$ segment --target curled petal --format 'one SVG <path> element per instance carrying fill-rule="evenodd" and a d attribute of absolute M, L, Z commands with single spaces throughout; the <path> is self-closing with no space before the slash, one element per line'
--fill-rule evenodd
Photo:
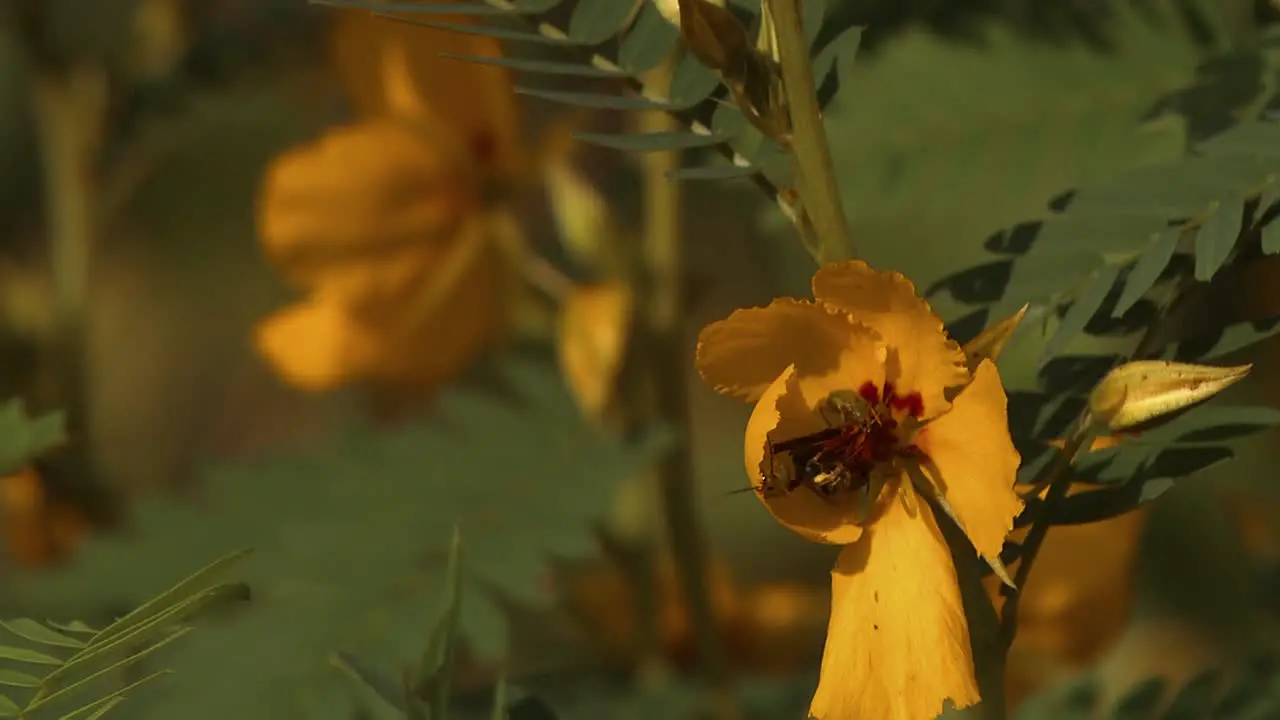
<path fill-rule="evenodd" d="M 352 320 L 342 307 L 334 303 L 312 301 L 294 305 L 267 318 L 255 330 L 255 344 L 260 354 L 270 362 L 280 376 L 295 387 L 315 392 L 332 389 L 367 371 L 377 353 L 378 342 L 375 334 Z"/>
<path fill-rule="evenodd" d="M 958 344 L 947 336 L 942 322 L 925 300 L 918 296 L 911 281 L 900 273 L 875 271 L 862 260 L 825 265 L 816 272 L 812 282 L 814 296 L 819 303 L 850 314 L 854 321 L 865 324 L 879 333 L 890 352 L 887 379 L 894 384 L 900 394 L 920 392 L 923 402 L 924 418 L 934 417 L 945 411 L 948 405 L 944 392 L 947 388 L 962 385 L 968 380 L 964 353 Z"/>
<path fill-rule="evenodd" d="M 453 236 L 462 220 L 475 210 L 474 190 L 457 167 L 432 146 L 414 127 L 391 121 L 379 121 L 333 129 L 317 142 L 287 152 L 276 158 L 268 170 L 259 206 L 259 231 L 269 256 L 291 280 L 307 285 L 336 265 L 380 259 L 398 251 L 420 249 Z"/>
<path fill-rule="evenodd" d="M 823 374 L 835 368 L 841 351 L 848 345 L 852 326 L 846 315 L 828 312 L 814 303 L 779 298 L 766 307 L 741 309 L 734 312 L 726 319 L 708 324 L 699 334 L 695 363 L 703 379 L 718 392 L 756 401 L 787 368 L 795 364 L 802 374 Z"/>
<path fill-rule="evenodd" d="M 821 430 L 827 426 L 819 410 L 820 405 L 833 391 L 856 389 L 864 382 L 882 383 L 884 348 L 868 330 L 859 327 L 853 335 L 856 340 L 840 355 L 837 366 L 825 373 L 805 375 L 792 366 L 779 376 L 759 400 L 748 423 L 745 441 L 745 465 L 750 482 L 758 486 L 762 477 L 770 477 L 772 485 L 785 484 L 785 479 L 778 476 L 785 471 L 783 459 L 774 456 L 770 449 L 773 444 Z M 822 498 L 803 487 L 788 492 L 756 493 L 779 524 L 812 541 L 833 544 L 845 544 L 855 541 L 862 533 L 863 507 L 859 497 L 853 494 L 836 498 Z"/>
<path fill-rule="evenodd" d="M 929 458 L 924 468 L 954 510 L 975 548 L 986 558 L 997 558 L 1023 504 L 1013 489 L 1021 458 L 1013 446 L 1008 427 L 1007 400 L 996 366 L 985 359 L 979 366 L 970 385 L 955 399 L 949 412 L 929 423 L 917 438 L 917 445 Z"/>
<path fill-rule="evenodd" d="M 942 712 L 947 701 L 959 709 L 979 702 L 967 627 L 953 561 L 926 502 L 912 503 L 913 513 L 895 493 L 863 538 L 842 551 L 832 572 L 832 607 L 818 685 L 809 712 L 817 720 L 871 719 L 884 720 L 932 720 Z"/>

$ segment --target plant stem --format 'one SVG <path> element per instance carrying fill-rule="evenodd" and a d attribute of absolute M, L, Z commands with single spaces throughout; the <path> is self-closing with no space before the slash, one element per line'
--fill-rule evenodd
<path fill-rule="evenodd" d="M 659 494 L 682 592 L 695 636 L 701 666 L 711 683 L 719 689 L 727 687 L 727 666 L 722 652 L 707 585 L 708 552 L 696 505 L 688 412 L 687 372 L 689 361 L 683 330 L 685 272 L 681 242 L 679 185 L 666 174 L 679 167 L 680 154 L 672 151 L 645 154 L 643 161 L 645 212 L 642 247 L 643 283 L 639 313 L 644 320 L 636 330 L 643 335 L 653 406 L 653 420 L 671 429 L 681 441 L 660 461 L 658 478 Z M 649 111 L 641 120 L 647 132 L 673 131 L 678 127 L 669 114 Z"/>
<path fill-rule="evenodd" d="M 1000 631 L 1006 657 L 1016 635 L 1018 620 L 1019 602 L 1036 557 L 1052 524 L 1050 520 L 1055 506 L 1065 498 L 1071 484 L 1070 470 L 1075 456 L 1091 438 L 1091 417 L 1086 413 L 1079 418 L 1073 431 L 1062 449 L 1036 485 L 1048 488 L 1039 510 L 1039 517 L 1034 521 L 1023 543 L 1014 582 L 1016 589 L 1001 587 L 1006 599 L 1001 610 Z"/>
<path fill-rule="evenodd" d="M 801 209 L 810 219 L 820 244 L 817 260 L 821 263 L 853 259 L 857 255 L 839 194 L 839 190 L 822 120 L 821 108 L 816 93 L 807 40 L 802 28 L 800 0 L 768 0 L 764 7 L 771 12 L 777 38 L 783 83 L 785 87 L 792 127 L 792 153 L 794 158 L 796 185 L 801 201 Z"/>
<path fill-rule="evenodd" d="M 36 66 L 31 77 L 31 101 L 43 170 L 44 215 L 47 233 L 53 293 L 54 332 L 47 350 L 48 385 L 54 403 L 66 412 L 72 439 L 66 451 L 57 458 L 60 471 L 45 479 L 73 503 L 85 510 L 98 510 L 105 492 L 93 481 L 86 356 L 88 293 L 97 225 L 95 167 L 98 159 L 107 99 L 105 69 L 94 63 L 81 63 L 57 69 Z"/>

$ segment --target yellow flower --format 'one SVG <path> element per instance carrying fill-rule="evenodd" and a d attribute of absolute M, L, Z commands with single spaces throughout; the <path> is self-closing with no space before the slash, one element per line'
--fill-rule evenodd
<path fill-rule="evenodd" d="M 832 603 L 820 679 L 809 712 L 819 720 L 913 720 L 937 717 L 947 702 L 962 708 L 980 701 L 955 569 L 929 504 L 915 494 L 921 489 L 946 501 L 980 555 L 996 559 L 1022 505 L 1012 487 L 1020 460 L 1007 431 L 1007 400 L 994 364 L 984 360 L 970 376 L 962 349 L 947 336 L 940 320 L 902 274 L 877 272 L 861 261 L 823 266 L 813 278 L 814 302 L 780 298 L 767 307 L 740 310 L 702 330 L 696 362 L 704 379 L 718 391 L 756 402 L 744 439 L 746 471 L 762 502 L 781 524 L 812 541 L 844 545 L 832 574 Z M 952 403 L 947 390 L 963 387 Z"/>
<path fill-rule="evenodd" d="M 491 187 L 509 182 L 519 163 L 518 124 L 511 81 L 503 69 L 441 58 L 440 52 L 485 56 L 499 55 L 497 41 L 352 13 L 340 13 L 335 30 L 338 71 L 360 116 L 356 123 L 330 130 L 316 142 L 282 153 L 268 169 L 259 207 L 259 231 L 270 261 L 308 297 L 266 319 L 256 331 L 257 348 L 289 383 L 318 392 L 361 380 L 400 399 L 429 395 L 440 382 L 458 374 L 502 330 L 512 279 L 511 248 L 520 244 L 519 233 L 502 207 L 485 200 Z"/>

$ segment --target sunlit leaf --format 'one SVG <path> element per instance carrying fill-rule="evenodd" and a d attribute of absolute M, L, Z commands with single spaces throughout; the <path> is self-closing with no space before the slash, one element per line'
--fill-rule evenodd
<path fill-rule="evenodd" d="M 1239 200 L 1225 199 L 1217 205 L 1214 211 L 1197 230 L 1195 244 L 1195 276 L 1197 280 L 1208 281 L 1221 268 L 1234 248 L 1241 232 L 1243 219 L 1243 209 Z"/>
<path fill-rule="evenodd" d="M 1173 257 L 1180 239 L 1180 231 L 1176 229 L 1167 229 L 1150 240 L 1126 278 L 1123 291 L 1112 313 L 1113 317 L 1120 317 L 1137 303 L 1155 284 Z"/>
<path fill-rule="evenodd" d="M 1104 265 L 1096 270 L 1086 286 L 1069 308 L 1043 351 L 1043 356 L 1046 360 L 1064 349 L 1068 343 L 1084 330 L 1089 321 L 1101 306 L 1120 275 L 1120 268 L 1113 265 Z"/>
<path fill-rule="evenodd" d="M 25 618 L 10 620 L 0 622 L 0 626 L 14 634 L 36 643 L 61 647 L 80 648 L 85 646 L 84 642 L 55 631 L 33 620 Z"/>

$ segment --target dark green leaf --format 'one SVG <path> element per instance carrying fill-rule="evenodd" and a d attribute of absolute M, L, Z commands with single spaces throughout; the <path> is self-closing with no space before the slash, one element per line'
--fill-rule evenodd
<path fill-rule="evenodd" d="M 1226 200 L 1220 202 L 1212 213 L 1197 230 L 1195 244 L 1195 279 L 1207 282 L 1224 264 L 1237 243 L 1242 228 L 1243 216 L 1242 203 L 1238 200 Z"/>
<path fill-rule="evenodd" d="M 1131 270 L 1125 282 L 1125 286 L 1113 312 L 1113 317 L 1119 318 L 1130 309 L 1153 287 L 1172 258 L 1179 242 L 1181 231 L 1175 228 L 1168 228 L 1151 241 Z"/>
<path fill-rule="evenodd" d="M 1013 313 L 1026 302 L 1043 301 L 1055 299 L 1078 284 L 1082 278 L 1092 273 L 1105 263 L 1103 257 L 1095 252 L 1071 248 L 1034 248 L 1014 263 L 1002 300 L 992 311 L 994 317 L 1004 317 Z"/>
<path fill-rule="evenodd" d="M 1261 228 L 1260 232 L 1261 244 L 1261 249 L 1264 254 L 1270 255 L 1280 252 L 1280 216 L 1274 218 Z"/>
<path fill-rule="evenodd" d="M 719 76 L 689 55 L 679 62 L 670 80 L 669 99 L 673 106 L 680 108 L 689 108 L 702 101 L 712 94 L 722 84 Z"/>
<path fill-rule="evenodd" d="M 710 180 L 715 181 L 737 179 L 754 176 L 760 170 L 753 166 L 744 167 L 726 163 L 718 163 L 713 165 L 683 167 L 667 172 L 667 177 L 680 180 Z"/>
<path fill-rule="evenodd" d="M 636 75 L 651 70 L 660 64 L 676 46 L 679 33 L 677 29 L 663 18 L 652 2 L 641 3 L 640 12 L 630 31 L 625 36 L 618 52 L 618 64 L 629 73 Z"/>
<path fill-rule="evenodd" d="M 1061 352 L 1072 339 L 1084 330 L 1089 321 L 1102 305 L 1120 275 L 1121 267 L 1113 265 L 1104 265 L 1093 274 L 1088 284 L 1069 308 L 1043 351 L 1042 362 Z"/>
<path fill-rule="evenodd" d="M 446 718 L 449 712 L 457 652 L 459 620 L 461 616 L 463 580 L 461 562 L 461 531 L 455 527 L 446 568 L 446 601 L 443 614 L 433 630 L 419 667 L 420 677 L 414 687 L 431 690 L 431 718 Z"/>
<path fill-rule="evenodd" d="M 11 700 L 3 695 L 0 695 L 0 717 L 17 717 L 22 709 Z"/>
<path fill-rule="evenodd" d="M 596 93 L 551 90 L 517 87 L 516 93 L 567 105 L 598 109 L 635 111 L 644 110 L 663 110 L 682 109 L 670 104 L 632 95 L 611 95 Z"/>
<path fill-rule="evenodd" d="M 625 27 L 634 7 L 633 3 L 610 0 L 579 0 L 569 20 L 568 35 L 577 42 L 587 45 L 596 45 L 620 33 Z"/>
<path fill-rule="evenodd" d="M 628 76 L 613 69 L 607 69 L 584 63 L 543 60 L 524 58 L 482 56 L 441 53 L 442 57 L 479 64 L 499 66 L 522 72 L 557 75 L 599 78 L 620 78 Z"/>
<path fill-rule="evenodd" d="M 1199 362 L 1209 361 L 1237 351 L 1280 333 L 1280 322 L 1273 320 L 1238 323 L 1228 325 L 1211 335 L 1186 339 L 1176 344 L 1167 354 L 1174 359 Z"/>
<path fill-rule="evenodd" d="M 1163 678 L 1152 678 L 1139 683 L 1129 690 L 1115 705 L 1112 710 L 1111 717 L 1115 720 L 1154 720 L 1164 694 L 1166 682 Z"/>
<path fill-rule="evenodd" d="M 1081 492 L 1069 496 L 1055 507 L 1050 521 L 1054 525 L 1074 525 L 1098 522 L 1130 512 L 1143 504 L 1157 499 L 1174 486 L 1176 480 L 1169 478 L 1157 478 L 1146 481 L 1135 480 L 1119 486 Z"/>
<path fill-rule="evenodd" d="M 1254 156 L 1265 156 L 1275 159 L 1280 158 L 1280 123 L 1270 122 L 1246 121 L 1198 145 L 1196 149 L 1198 153 L 1205 155 L 1227 155 L 1234 154 Z"/>
<path fill-rule="evenodd" d="M 194 628 L 186 627 L 173 632 L 168 636 L 110 664 L 98 669 L 75 681 L 67 683 L 55 691 L 44 694 L 52 688 L 57 687 L 57 683 L 51 679 L 53 674 L 44 679 L 41 693 L 29 703 L 26 709 L 30 711 L 72 695 L 99 680 L 138 663 L 143 659 L 190 632 Z"/>
<path fill-rule="evenodd" d="M 481 2 L 433 2 L 429 3 L 413 2 L 382 2 L 366 0 L 308 0 L 309 4 L 319 5 L 341 9 L 352 9 L 368 11 L 377 14 L 394 15 L 513 15 L 519 12 L 506 10 Z"/>
<path fill-rule="evenodd" d="M 89 711 L 89 714 L 83 716 L 83 720 L 98 720 L 104 716 L 120 704 L 123 703 L 126 698 L 122 696 L 118 696 L 109 699 L 95 706 L 83 708 L 79 712 Z M 75 714 L 67 714 L 58 720 L 74 720 L 82 716 Z"/>
<path fill-rule="evenodd" d="M 725 142 L 727 138 L 717 135 L 702 135 L 689 132 L 654 132 L 650 133 L 576 133 L 575 138 L 584 142 L 614 149 L 635 152 L 647 152 L 675 150 L 710 146 Z"/>
<path fill-rule="evenodd" d="M 508 688 L 505 676 L 500 676 L 495 684 L 493 699 L 490 716 L 490 720 L 508 720 L 509 716 L 508 711 L 509 700 L 508 699 Z"/>
<path fill-rule="evenodd" d="M 73 712 L 63 716 L 60 720 L 69 720 L 82 717 L 86 720 L 93 718 L 100 718 L 108 711 L 113 708 L 125 699 L 127 695 L 141 686 L 163 676 L 173 674 L 172 670 L 164 669 L 152 673 L 117 690 L 108 695 L 93 702 Z"/>
<path fill-rule="evenodd" d="M 1177 440 L 1184 442 L 1216 442 L 1262 431 L 1280 425 L 1280 409 L 1263 406 L 1231 406 L 1216 404 L 1208 404 L 1183 413 L 1171 420 L 1143 433 L 1143 440 L 1155 443 Z"/>
<path fill-rule="evenodd" d="M 1214 705 L 1222 678 L 1221 671 L 1210 670 L 1194 677 L 1180 688 L 1169 706 L 1161 716 L 1161 720 L 1200 720 L 1211 717 L 1211 711 Z"/>
<path fill-rule="evenodd" d="M 405 18 L 398 18 L 401 22 L 455 32 L 463 34 L 489 37 L 510 42 L 523 42 L 533 44 L 557 46 L 575 46 L 576 44 L 570 39 L 556 35 L 550 35 L 540 32 L 530 32 L 492 25 L 480 24 L 463 24 Z"/>
<path fill-rule="evenodd" d="M 85 643 L 77 639 L 62 634 L 48 628 L 33 620 L 24 618 L 14 620 L 0 621 L 0 625 L 14 634 L 25 639 L 41 644 L 63 647 L 78 648 L 84 647 Z"/>

